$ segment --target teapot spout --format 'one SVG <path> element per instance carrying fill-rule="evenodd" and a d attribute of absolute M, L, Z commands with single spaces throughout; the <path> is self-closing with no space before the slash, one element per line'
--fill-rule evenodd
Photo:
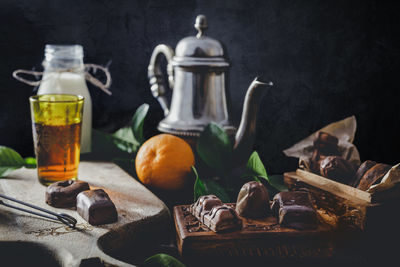
<path fill-rule="evenodd" d="M 247 161 L 252 151 L 255 139 L 256 129 L 257 115 L 259 107 L 262 97 L 269 87 L 273 86 L 273 82 L 262 82 L 258 80 L 258 77 L 256 77 L 249 87 L 246 94 L 244 102 L 240 125 L 237 132 L 235 136 L 234 153 L 234 157 L 235 163 L 239 164 Z"/>

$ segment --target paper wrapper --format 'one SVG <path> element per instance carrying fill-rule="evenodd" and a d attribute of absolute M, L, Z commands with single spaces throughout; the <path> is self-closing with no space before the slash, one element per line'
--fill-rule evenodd
<path fill-rule="evenodd" d="M 400 182 L 400 163 L 391 168 L 385 175 L 379 184 L 373 185 L 367 190 L 367 192 L 372 193 L 379 191 L 384 191 L 393 187 L 396 183 Z"/>
<path fill-rule="evenodd" d="M 291 147 L 283 151 L 286 156 L 291 157 L 299 158 L 299 167 L 309 171 L 311 171 L 309 162 L 312 156 L 313 150 L 313 142 L 316 138 L 316 134 L 321 131 L 325 132 L 337 137 L 339 141 L 338 145 L 341 156 L 347 160 L 350 161 L 358 166 L 361 164 L 358 149 L 351 143 L 353 142 L 356 130 L 356 120 L 355 115 L 327 125 Z M 400 163 L 391 168 L 382 179 L 380 183 L 371 186 L 367 191 L 372 194 L 379 191 L 384 191 L 393 187 L 396 183 L 400 182 Z"/>
<path fill-rule="evenodd" d="M 354 139 L 355 134 L 357 125 L 355 116 L 351 116 L 342 120 L 332 123 L 322 128 L 301 141 L 297 143 L 291 147 L 283 151 L 286 156 L 291 157 L 299 158 L 299 166 L 306 170 L 310 170 L 310 166 L 309 162 L 313 152 L 313 141 L 315 140 L 317 132 L 325 132 L 337 137 L 339 141 L 338 145 L 341 156 L 347 160 L 360 166 L 360 158 L 359 153 L 356 147 L 352 143 Z"/>

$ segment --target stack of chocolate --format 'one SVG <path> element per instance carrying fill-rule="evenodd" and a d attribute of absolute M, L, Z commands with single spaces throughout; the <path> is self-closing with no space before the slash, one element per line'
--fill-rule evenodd
<path fill-rule="evenodd" d="M 111 223 L 117 221 L 118 218 L 116 208 L 106 192 L 102 189 L 90 190 L 89 183 L 82 181 L 67 180 L 54 183 L 47 187 L 46 192 L 46 203 L 54 207 L 61 208 L 76 207 L 78 214 L 92 225 L 97 225 Z"/>
<path fill-rule="evenodd" d="M 380 182 L 384 175 L 390 170 L 391 166 L 386 164 L 378 163 L 368 160 L 358 166 L 340 156 L 338 141 L 338 139 L 334 136 L 324 132 L 318 132 L 313 144 L 313 153 L 310 162 L 310 170 L 315 173 L 322 176 L 336 181 L 342 183 L 351 185 L 362 190 L 367 190 L 372 185 Z"/>

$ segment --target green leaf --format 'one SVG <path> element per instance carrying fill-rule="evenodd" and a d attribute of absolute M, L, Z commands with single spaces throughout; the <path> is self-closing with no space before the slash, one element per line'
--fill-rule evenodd
<path fill-rule="evenodd" d="M 264 165 L 261 160 L 257 151 L 254 151 L 251 155 L 247 163 L 246 167 L 247 173 L 258 176 L 262 176 L 266 179 L 268 180 L 268 176 L 265 168 Z"/>
<path fill-rule="evenodd" d="M 196 168 L 192 165 L 192 170 L 196 178 L 194 186 L 194 201 L 198 201 L 196 200 L 201 196 L 206 195 L 213 194 L 220 198 L 222 202 L 226 203 L 230 202 L 230 198 L 229 195 L 226 190 L 215 181 L 210 179 L 207 179 L 201 180 L 197 172 Z"/>
<path fill-rule="evenodd" d="M 36 159 L 33 157 L 28 157 L 24 159 L 25 163 L 25 165 L 23 165 L 27 168 L 36 168 L 37 164 Z"/>
<path fill-rule="evenodd" d="M 6 177 L 8 175 L 14 170 L 21 168 L 21 167 L 5 166 L 0 166 L 0 178 L 2 177 Z"/>
<path fill-rule="evenodd" d="M 109 135 L 106 135 L 109 140 L 118 148 L 123 151 L 129 153 L 136 153 L 141 145 L 144 141 L 143 132 L 143 128 L 144 120 L 147 114 L 149 108 L 149 104 L 142 104 L 136 111 L 129 125 L 121 128 L 114 133 Z"/>
<path fill-rule="evenodd" d="M 273 190 L 280 192 L 282 191 L 286 191 L 289 189 L 284 185 L 283 181 L 283 177 L 280 175 L 268 176 L 265 167 L 260 158 L 258 153 L 255 150 L 251 155 L 247 163 L 246 168 L 246 172 L 244 176 L 245 177 L 249 177 L 256 181 L 260 182 L 260 179 L 265 179 L 267 182 L 274 190 L 269 189 L 271 188 L 267 188 L 270 193 L 274 193 Z"/>
<path fill-rule="evenodd" d="M 242 176 L 241 179 L 242 180 L 244 181 L 243 184 L 250 181 L 254 181 L 261 182 L 261 181 L 257 175 L 246 174 Z"/>
<path fill-rule="evenodd" d="M 107 135 L 108 137 L 119 149 L 128 153 L 136 153 L 140 146 L 140 144 L 135 138 L 133 134 L 132 130 L 130 126 L 126 126 L 118 130 L 114 133 L 110 135 Z"/>
<path fill-rule="evenodd" d="M 165 254 L 158 254 L 154 255 L 145 260 L 143 265 L 141 266 L 148 267 L 185 267 L 185 265 L 181 262 L 175 258 L 169 255 Z"/>
<path fill-rule="evenodd" d="M 149 105 L 145 103 L 140 106 L 136 111 L 133 117 L 132 122 L 132 129 L 133 135 L 137 142 L 141 144 L 145 141 L 143 134 L 143 129 L 144 121 L 149 109 Z"/>
<path fill-rule="evenodd" d="M 230 202 L 230 198 L 228 194 L 225 189 L 221 186 L 215 181 L 210 179 L 204 179 L 203 182 L 204 186 L 206 190 L 207 194 L 213 194 L 219 198 L 223 203 L 228 203 Z"/>
<path fill-rule="evenodd" d="M 224 130 L 216 123 L 211 123 L 206 126 L 204 130 L 201 134 L 197 142 L 197 152 L 202 160 L 210 167 L 217 171 L 221 176 L 225 175 L 229 171 L 230 167 L 232 151 L 232 145 L 228 136 Z"/>
<path fill-rule="evenodd" d="M 22 167 L 25 166 L 25 162 L 23 158 L 14 150 L 10 148 L 4 146 L 0 146 L 0 177 L 3 177 L 7 176 L 10 172 L 14 170 Z"/>
<path fill-rule="evenodd" d="M 132 158 L 132 154 L 127 153 L 127 152 L 122 150 L 115 145 L 110 134 L 102 132 L 96 129 L 92 129 L 92 153 L 86 154 L 81 155 L 81 159 L 84 160 L 106 161 L 110 161 L 116 158 L 128 158 L 128 159 Z"/>
<path fill-rule="evenodd" d="M 268 180 L 271 185 L 280 192 L 284 191 L 288 191 L 288 187 L 284 184 L 283 177 L 283 175 L 270 175 Z"/>
<path fill-rule="evenodd" d="M 194 202 L 196 202 L 199 197 L 207 194 L 206 189 L 203 183 L 200 179 L 197 172 L 196 168 L 193 166 L 192 165 L 192 170 L 195 176 L 194 191 Z"/>

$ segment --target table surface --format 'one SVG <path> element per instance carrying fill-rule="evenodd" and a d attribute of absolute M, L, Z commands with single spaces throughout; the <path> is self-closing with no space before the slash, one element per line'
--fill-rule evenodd
<path fill-rule="evenodd" d="M 103 188 L 109 195 L 117 207 L 118 215 L 118 221 L 112 224 L 97 226 L 92 226 L 82 219 L 74 209 L 60 209 L 49 206 L 45 202 L 45 187 L 38 182 L 36 170 L 23 168 L 13 172 L 7 177 L 0 180 L 0 193 L 59 213 L 66 213 L 76 218 L 78 231 L 59 223 L 3 206 L 0 207 L 0 246 L 3 252 L 8 251 L 12 254 L 22 250 L 25 256 L 27 252 L 25 248 L 32 246 L 39 251 L 45 250 L 57 262 L 64 266 L 79 266 L 82 259 L 99 258 L 108 263 L 120 266 L 132 266 L 109 256 L 114 252 L 106 250 L 117 250 L 127 242 L 131 242 L 141 230 L 141 226 L 145 220 L 147 225 L 154 225 L 166 223 L 170 220 L 170 212 L 163 202 L 136 180 L 113 163 L 97 162 L 80 162 L 78 178 L 88 182 L 92 188 Z M 30 255 L 33 264 L 38 256 Z M 9 201 L 3 200 L 10 204 L 16 204 Z"/>

